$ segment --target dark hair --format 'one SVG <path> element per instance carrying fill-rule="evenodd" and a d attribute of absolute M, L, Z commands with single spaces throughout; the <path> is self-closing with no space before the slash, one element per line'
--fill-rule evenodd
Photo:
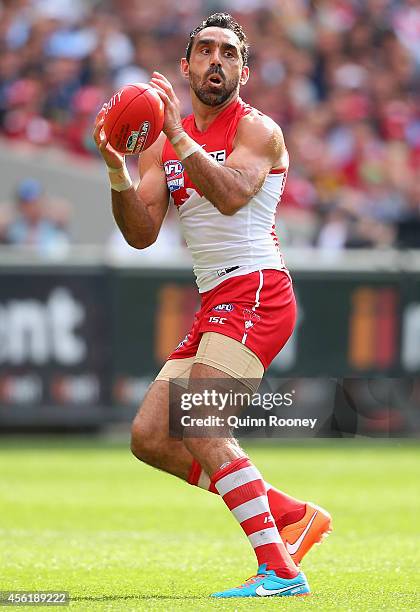
<path fill-rule="evenodd" d="M 243 65 L 247 65 L 249 52 L 249 47 L 246 36 L 242 28 L 236 20 L 229 13 L 222 13 L 218 12 L 211 15 L 198 26 L 190 33 L 190 38 L 186 50 L 186 59 L 189 61 L 194 40 L 197 34 L 207 27 L 218 27 L 228 29 L 234 32 L 237 36 L 241 44 L 240 46 L 240 50 L 243 62 Z"/>

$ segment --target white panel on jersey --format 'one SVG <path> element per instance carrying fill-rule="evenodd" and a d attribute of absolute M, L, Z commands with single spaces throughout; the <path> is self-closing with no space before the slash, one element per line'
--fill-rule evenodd
<path fill-rule="evenodd" d="M 276 207 L 279 202 L 284 185 L 285 173 L 269 174 L 259 192 L 242 208 L 232 216 L 222 215 L 205 197 L 201 197 L 194 189 L 188 189 L 189 198 L 178 208 L 184 237 L 192 255 L 197 282 L 200 292 L 209 291 L 226 279 L 262 269 L 286 269 L 278 246 L 278 242 L 273 233 Z M 216 271 L 227 268 L 240 267 L 226 276 L 218 276 Z"/>

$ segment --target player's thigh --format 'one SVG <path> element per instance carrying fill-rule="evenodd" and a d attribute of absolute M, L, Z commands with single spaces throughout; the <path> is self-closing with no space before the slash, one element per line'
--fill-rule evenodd
<path fill-rule="evenodd" d="M 204 377 L 208 374 L 222 378 L 229 378 L 235 380 L 242 386 L 248 389 L 252 392 L 256 391 L 264 374 L 264 367 L 257 355 L 249 348 L 237 340 L 217 332 L 204 332 L 201 338 L 197 353 L 193 361 L 193 367 L 190 374 L 194 377 Z"/>
<path fill-rule="evenodd" d="M 168 360 L 164 365 L 154 381 L 149 388 L 142 402 L 133 422 L 132 433 L 134 437 L 148 438 L 152 436 L 155 438 L 168 438 L 169 434 L 168 429 L 168 412 L 169 406 L 170 384 L 177 380 L 182 381 L 188 380 L 193 362 L 193 356 L 191 358 Z"/>
<path fill-rule="evenodd" d="M 183 431 L 183 439 L 186 447 L 208 473 L 212 473 L 225 462 L 232 460 L 244 454 L 232 434 L 229 418 L 242 412 L 248 406 L 251 396 L 257 389 L 264 373 L 264 368 L 260 360 L 252 351 L 237 340 L 216 332 L 205 332 L 202 337 L 191 371 L 188 390 L 191 398 L 190 413 L 192 426 L 185 427 Z"/>
<path fill-rule="evenodd" d="M 250 349 L 234 339 L 216 332 L 205 332 L 202 337 L 191 371 L 188 389 L 191 394 L 203 394 L 203 403 L 204 409 L 200 406 L 194 411 L 194 416 L 216 416 L 222 412 L 225 419 L 230 415 L 237 414 L 247 407 L 249 401 L 247 401 L 258 388 L 264 372 L 264 368 L 260 360 Z M 210 396 L 215 399 L 215 405 L 208 405 L 206 399 L 214 390 L 215 394 Z M 223 396 L 223 406 L 221 409 L 220 400 Z"/>

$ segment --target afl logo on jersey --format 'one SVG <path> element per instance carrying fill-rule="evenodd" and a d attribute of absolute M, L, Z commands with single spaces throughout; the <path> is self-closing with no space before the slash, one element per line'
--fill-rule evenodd
<path fill-rule="evenodd" d="M 230 303 L 223 303 L 213 307 L 213 310 L 218 311 L 230 312 L 234 310 L 234 305 Z"/>
<path fill-rule="evenodd" d="M 169 160 L 164 163 L 165 174 L 168 188 L 171 193 L 179 189 L 184 187 L 184 168 L 181 162 L 177 160 Z"/>

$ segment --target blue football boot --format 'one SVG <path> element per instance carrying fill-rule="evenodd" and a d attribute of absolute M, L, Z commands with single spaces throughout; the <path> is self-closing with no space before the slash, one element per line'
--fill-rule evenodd
<path fill-rule="evenodd" d="M 262 564 L 258 569 L 257 575 L 250 578 L 242 585 L 238 587 L 226 590 L 227 591 L 213 593 L 212 597 L 224 598 L 239 597 L 273 597 L 306 595 L 310 594 L 310 589 L 306 578 L 302 570 L 295 578 L 287 579 L 278 577 L 273 570 L 267 570 L 267 564 Z"/>

